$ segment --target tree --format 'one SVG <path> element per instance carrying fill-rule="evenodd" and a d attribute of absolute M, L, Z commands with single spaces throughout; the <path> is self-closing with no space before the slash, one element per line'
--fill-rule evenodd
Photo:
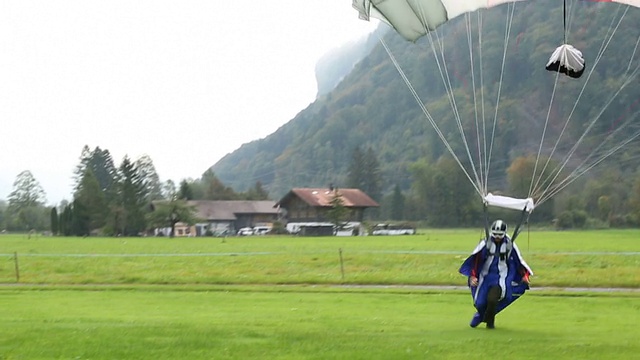
<path fill-rule="evenodd" d="M 233 189 L 224 185 L 210 168 L 201 176 L 200 183 L 204 190 L 203 199 L 208 200 L 234 200 L 238 198 L 237 194 L 235 193 Z M 193 198 L 193 194 L 192 196 L 188 200 Z M 181 185 L 181 191 L 182 189 L 182 183 Z"/>
<path fill-rule="evenodd" d="M 141 182 L 146 191 L 146 196 L 145 200 L 149 203 L 153 201 L 162 199 L 162 185 L 151 158 L 147 155 L 144 155 L 137 160 L 136 159 L 135 167 Z"/>
<path fill-rule="evenodd" d="M 536 168 L 536 157 L 532 155 L 524 157 L 518 157 L 513 160 L 507 170 L 507 177 L 509 192 L 509 196 L 524 198 L 531 196 L 530 189 L 536 187 L 539 189 L 547 189 L 552 183 L 554 176 L 559 170 L 558 164 L 552 160 L 547 161 L 546 157 L 538 159 L 538 165 Z M 545 221 L 553 219 L 554 198 L 551 198 L 540 206 L 536 208 L 535 213 L 536 219 Z M 540 199 L 534 198 L 534 202 Z M 536 184 L 537 179 L 541 180 Z M 543 165 L 548 162 L 547 166 Z M 562 179 L 562 176 L 557 177 Z"/>
<path fill-rule="evenodd" d="M 105 198 L 109 203 L 114 196 L 115 196 L 113 187 L 117 180 L 117 171 L 112 158 L 108 150 L 103 150 L 99 147 L 96 147 L 93 151 L 89 151 L 89 148 L 86 144 L 83 148 L 80 160 L 80 164 L 77 165 L 74 176 L 76 183 L 74 187 L 77 190 L 87 169 L 91 169 L 99 185 L 99 189 L 105 193 Z"/>
<path fill-rule="evenodd" d="M 410 214 L 409 220 L 426 220 L 429 212 L 430 196 L 432 192 L 436 191 L 433 185 L 432 176 L 432 165 L 424 159 L 422 159 L 409 166 L 412 176 L 412 182 L 411 189 L 412 195 L 409 202 L 411 209 L 408 213 Z"/>
<path fill-rule="evenodd" d="M 377 156 L 374 151 L 370 146 L 366 151 L 364 161 L 365 159 L 365 173 L 366 179 L 365 186 L 362 190 L 370 196 L 373 200 L 379 200 L 381 195 L 382 180 L 380 166 Z"/>
<path fill-rule="evenodd" d="M 112 209 L 114 217 L 114 229 L 120 234 L 128 236 L 135 236 L 146 230 L 146 220 L 144 211 L 146 195 L 144 185 L 134 164 L 125 156 L 118 170 L 119 180 L 117 187 L 117 200 L 115 205 Z"/>
<path fill-rule="evenodd" d="M 197 223 L 196 211 L 195 207 L 188 204 L 186 200 L 180 199 L 173 199 L 168 201 L 160 201 L 152 203 L 152 211 L 146 216 L 150 227 L 156 228 L 171 227 L 170 236 L 175 237 L 175 225 L 180 222 L 190 225 Z"/>
<path fill-rule="evenodd" d="M 367 148 L 365 152 L 358 146 L 352 151 L 352 157 L 347 176 L 347 187 L 356 188 L 361 190 L 375 200 L 379 200 L 381 193 L 381 175 L 380 166 L 375 153 L 371 147 Z"/>
<path fill-rule="evenodd" d="M 352 152 L 351 162 L 348 169 L 347 182 L 347 186 L 351 188 L 355 188 L 360 189 L 364 191 L 366 184 L 366 178 L 365 161 L 364 154 L 360 146 L 356 146 Z"/>
<path fill-rule="evenodd" d="M 86 172 L 86 170 L 90 168 L 91 159 L 92 157 L 92 153 L 88 145 L 84 145 L 84 146 L 81 152 L 80 159 L 80 163 L 76 167 L 74 171 L 74 179 L 75 183 L 74 190 L 77 190 L 80 185 L 82 178 Z"/>
<path fill-rule="evenodd" d="M 244 198 L 247 200 L 268 200 L 269 196 L 268 192 L 264 189 L 262 183 L 258 180 L 255 185 L 251 188 L 244 194 Z"/>
<path fill-rule="evenodd" d="M 52 207 L 50 212 L 51 222 L 51 231 L 53 235 L 58 235 L 59 231 L 59 220 L 56 206 Z"/>
<path fill-rule="evenodd" d="M 46 195 L 39 182 L 35 179 L 30 171 L 26 170 L 18 174 L 13 184 L 13 191 L 8 195 L 9 207 L 16 209 L 27 207 L 43 205 L 46 201 Z"/>
<path fill-rule="evenodd" d="M 344 227 L 347 223 L 350 211 L 344 206 L 344 202 L 341 195 L 338 190 L 334 188 L 332 197 L 330 201 L 331 207 L 326 214 L 328 220 L 333 224 L 336 229 L 340 229 Z"/>
<path fill-rule="evenodd" d="M 0 201 L 0 230 L 1 230 L 6 228 L 5 219 L 5 213 L 7 206 L 5 201 L 1 200 Z"/>
<path fill-rule="evenodd" d="M 455 161 L 450 157 L 442 156 L 435 165 L 430 165 L 425 160 L 415 163 L 412 167 L 414 181 L 412 187 L 415 197 L 413 204 L 422 216 L 426 216 L 430 224 L 437 226 L 465 226 L 479 222 L 480 216 L 478 206 L 473 203 L 478 199 L 475 195 L 473 187 L 469 184 L 468 180 Z"/>
<path fill-rule="evenodd" d="M 81 226 L 82 229 L 96 230 L 104 226 L 106 222 L 107 212 L 107 205 L 104 192 L 100 188 L 100 186 L 91 168 L 87 168 L 84 175 L 81 179 L 74 196 L 75 209 L 75 215 L 89 222 Z M 87 213 L 81 214 L 77 213 L 84 210 Z"/>
<path fill-rule="evenodd" d="M 398 184 L 396 184 L 393 192 L 391 196 L 390 209 L 390 220 L 400 220 L 404 219 L 404 212 L 405 198 Z"/>
<path fill-rule="evenodd" d="M 179 199 L 188 200 L 192 200 L 194 199 L 193 190 L 191 186 L 187 181 L 188 180 L 184 179 L 180 182 L 180 185 L 178 193 L 178 197 Z"/>
<path fill-rule="evenodd" d="M 73 231 L 72 224 L 73 220 L 72 209 L 72 204 L 66 204 L 63 209 L 63 210 L 59 216 L 59 233 L 65 236 L 69 236 L 72 235 L 72 229 Z"/>
<path fill-rule="evenodd" d="M 46 219 L 46 215 L 44 205 L 46 201 L 46 196 L 44 191 L 37 180 L 35 179 L 30 171 L 26 170 L 18 174 L 13 184 L 13 191 L 8 195 L 9 211 L 13 217 L 13 225 L 16 229 L 27 230 L 45 227 Z"/>
<path fill-rule="evenodd" d="M 75 199 L 72 204 L 70 213 L 71 217 L 71 234 L 78 236 L 86 236 L 90 235 L 91 230 L 90 225 L 90 218 L 86 206 L 81 202 L 77 199 Z"/>
<path fill-rule="evenodd" d="M 162 184 L 162 199 L 167 200 L 176 200 L 178 197 L 178 193 L 175 184 L 172 180 L 169 179 Z"/>
<path fill-rule="evenodd" d="M 630 198 L 630 212 L 634 220 L 636 225 L 640 225 L 640 178 L 636 178 L 635 183 L 634 181 L 633 191 Z"/>

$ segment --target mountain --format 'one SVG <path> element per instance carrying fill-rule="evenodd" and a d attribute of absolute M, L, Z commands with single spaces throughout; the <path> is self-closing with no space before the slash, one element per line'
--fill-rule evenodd
<path fill-rule="evenodd" d="M 345 184 L 352 152 L 356 146 L 373 148 L 380 160 L 386 193 L 396 185 L 408 190 L 412 182 L 410 165 L 421 159 L 432 162 L 449 152 L 431 124 L 435 123 L 464 166 L 476 158 L 485 138 L 495 132 L 494 141 L 485 143 L 491 154 L 491 182 L 499 190 L 506 182 L 505 170 L 516 157 L 546 151 L 553 158 L 575 153 L 566 166 L 575 169 L 601 144 L 610 141 L 609 149 L 629 138 L 640 122 L 639 77 L 640 50 L 636 49 L 639 37 L 640 9 L 632 8 L 622 16 L 624 9 L 613 4 L 578 2 L 568 12 L 567 41 L 583 51 L 588 69 L 580 80 L 544 70 L 552 51 L 563 42 L 563 9 L 557 1 L 542 0 L 517 4 L 511 19 L 511 7 L 501 6 L 482 12 L 481 38 L 476 14 L 455 18 L 437 29 L 434 46 L 426 36 L 413 43 L 404 40 L 391 30 L 382 38 L 415 91 L 414 97 L 383 45 L 379 43 L 357 63 L 334 89 L 332 82 L 343 77 L 324 70 L 317 100 L 268 137 L 242 145 L 210 167 L 221 181 L 241 192 L 260 181 L 275 199 L 293 187 L 315 187 Z M 619 166 L 616 159 L 632 159 L 624 166 L 635 167 L 638 163 L 639 147 L 636 140 L 622 150 L 618 158 L 607 160 L 607 166 Z M 352 61 L 331 62 L 338 74 L 352 66 Z M 429 115 L 425 115 L 415 97 L 424 103 Z M 464 129 L 467 139 L 460 138 L 458 128 Z M 572 149 L 575 143 L 583 144 L 580 148 Z M 474 50 L 472 58 L 469 53 L 470 46 Z"/>
<path fill-rule="evenodd" d="M 330 92 L 352 71 L 356 64 L 362 60 L 378 43 L 378 39 L 389 31 L 389 27 L 384 25 L 378 27 L 371 35 L 357 41 L 345 44 L 325 54 L 318 62 L 315 69 L 317 86 L 318 88 L 317 97 L 323 96 Z"/>

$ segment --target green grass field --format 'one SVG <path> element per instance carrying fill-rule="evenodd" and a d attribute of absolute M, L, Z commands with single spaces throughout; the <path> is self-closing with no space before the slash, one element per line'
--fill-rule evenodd
<path fill-rule="evenodd" d="M 457 274 L 457 268 L 482 235 L 476 231 L 422 231 L 419 235 L 394 237 L 320 238 L 269 237 L 168 239 L 164 238 L 28 238 L 21 235 L 0 236 L 0 315 L 0 359 L 463 359 L 485 357 L 535 359 L 630 359 L 640 355 L 638 322 L 640 311 L 640 231 L 546 232 L 523 233 L 518 242 L 525 257 L 536 273 L 531 291 L 498 316 L 495 331 L 467 326 L 474 309 L 468 291 L 431 288 L 419 285 L 465 285 L 465 279 Z M 546 286 L 620 288 L 626 291 L 541 289 Z M 17 283 L 16 264 L 21 278 Z"/>
<path fill-rule="evenodd" d="M 28 239 L 21 235 L 0 237 L 0 283 L 47 284 L 337 284 L 361 284 L 462 285 L 466 282 L 457 272 L 460 263 L 476 245 L 481 235 L 478 231 L 433 230 L 413 236 L 379 237 L 329 237 L 315 238 L 281 237 L 179 238 L 62 238 L 42 237 Z M 541 232 L 523 233 L 518 241 L 523 254 L 535 273 L 534 286 L 610 287 L 637 287 L 640 282 L 639 262 L 640 230 L 582 232 Z"/>

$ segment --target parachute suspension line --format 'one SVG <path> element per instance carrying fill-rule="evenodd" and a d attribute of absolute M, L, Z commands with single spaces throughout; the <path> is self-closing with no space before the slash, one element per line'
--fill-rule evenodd
<path fill-rule="evenodd" d="M 478 178 L 479 186 L 482 190 L 483 194 L 487 194 L 488 192 L 484 174 L 484 167 L 485 160 L 482 158 L 484 153 L 482 152 L 481 145 L 482 145 L 480 133 L 478 106 L 476 91 L 473 50 L 472 28 L 470 15 L 467 13 L 465 16 L 465 23 L 467 30 L 467 39 L 469 52 L 472 88 L 474 107 L 474 114 L 476 134 L 476 143 L 479 168 L 479 174 L 480 180 Z M 483 128 L 483 136 L 484 134 L 484 126 Z"/>
<path fill-rule="evenodd" d="M 636 139 L 636 138 L 640 137 L 640 131 L 637 131 L 633 136 L 622 142 L 615 147 L 605 152 L 606 153 L 592 163 L 586 167 L 579 170 L 580 171 L 575 170 L 572 172 L 572 176 L 565 179 L 553 189 L 553 191 L 548 192 L 539 202 L 538 200 L 537 206 L 554 196 L 561 191 L 567 186 L 574 182 L 575 180 L 596 166 L 617 151 Z"/>
<path fill-rule="evenodd" d="M 545 121 L 543 128 L 538 150 L 534 164 L 534 168 L 532 173 L 532 177 L 529 190 L 528 197 L 533 197 L 535 192 L 537 192 L 537 188 L 540 180 L 537 176 L 537 170 L 541 155 L 542 151 L 543 143 L 546 136 L 546 130 L 547 130 L 551 114 L 552 106 L 554 101 L 558 83 L 560 73 L 558 72 L 555 76 L 554 86 L 552 91 Z M 543 174 L 546 168 L 547 162 L 543 168 L 540 173 Z M 552 155 L 555 150 L 555 147 L 551 153 Z M 561 136 L 557 137 L 561 139 Z M 556 142 L 556 146 L 559 144 Z M 549 158 L 552 156 L 550 154 Z"/>
<path fill-rule="evenodd" d="M 483 25 L 482 20 L 481 11 L 477 11 L 478 35 L 478 47 L 480 79 L 481 112 L 482 116 L 483 142 L 484 152 L 483 150 L 484 161 L 484 165 L 485 173 L 483 194 L 488 194 L 488 172 L 489 166 L 487 146 L 486 130 L 485 111 L 484 91 L 483 68 L 482 43 L 482 35 Z M 475 96 L 475 90 L 474 93 Z"/>
<path fill-rule="evenodd" d="M 476 181 L 474 186 L 482 198 L 485 194 L 481 192 L 482 184 L 477 172 L 464 130 L 456 102 L 449 74 L 446 65 L 446 59 L 444 53 L 444 39 L 437 35 L 437 29 L 433 31 L 427 31 L 428 23 L 422 7 L 419 7 L 419 13 L 426 33 L 428 38 L 441 76 L 456 123 L 458 130 L 460 136 L 471 165 L 471 169 L 474 175 Z M 473 181 L 452 148 L 450 152 L 454 157 L 469 179 L 473 184 Z M 440 51 L 438 52 L 435 45 L 437 42 Z M 441 57 L 441 62 L 438 56 L 439 53 Z M 434 39 L 434 33 L 436 34 Z"/>
<path fill-rule="evenodd" d="M 554 185 L 553 190 L 545 198 L 550 198 L 576 179 L 615 152 L 639 136 L 640 136 L 640 130 L 633 134 L 621 143 L 617 144 L 614 148 L 607 151 L 591 164 L 584 168 L 583 167 L 603 146 L 617 134 L 622 132 L 628 124 L 633 123 L 631 118 L 620 127 L 608 135 L 606 139 L 589 154 L 574 171 L 561 182 L 558 184 Z M 630 84 L 640 71 L 640 64 L 615 94 L 613 94 L 605 106 L 600 111 L 597 117 L 591 121 L 583 136 L 593 127 L 595 123 L 602 115 L 606 109 L 626 86 Z M 582 137 L 578 140 L 581 141 Z"/>
<path fill-rule="evenodd" d="M 457 163 L 480 196 L 484 197 L 480 190 L 471 178 L 471 177 L 458 158 L 450 145 L 426 107 L 423 103 L 395 57 L 393 55 L 390 49 L 384 40 L 380 38 L 381 43 L 385 49 L 396 69 L 399 73 L 411 93 L 425 115 L 441 140 L 449 152 L 454 158 Z"/>
<path fill-rule="evenodd" d="M 603 39 L 604 39 L 599 50 L 598 49 L 598 54 L 604 53 L 604 51 L 608 45 L 607 38 L 611 39 L 617 30 L 625 16 L 628 10 L 628 6 L 618 21 L 618 24 L 614 27 L 615 20 L 618 18 L 618 15 L 622 6 L 617 6 L 615 12 L 612 17 L 611 22 Z"/>
<path fill-rule="evenodd" d="M 543 144 L 546 137 L 546 131 L 548 128 L 551 114 L 559 79 L 559 73 L 557 73 L 554 81 L 554 85 L 550 99 L 544 126 L 540 141 L 539 148 L 537 153 L 531 180 L 528 197 L 538 198 L 537 193 L 539 189 L 540 182 L 552 156 L 555 152 L 567 126 L 569 121 L 566 122 L 563 129 L 545 163 L 540 172 L 540 176 L 538 177 L 537 167 L 540 162 Z M 567 35 L 572 22 L 574 12 L 570 11 L 569 20 L 569 25 L 567 25 L 567 1 L 563 0 L 563 44 L 567 44 Z M 552 176 L 557 170 L 558 174 L 562 171 L 556 168 L 551 173 Z M 575 5 L 570 8 L 575 10 Z M 577 103 L 577 101 L 574 105 L 574 110 Z"/>
<path fill-rule="evenodd" d="M 498 115 L 501 92 L 503 82 L 504 74 L 504 70 L 506 62 L 506 58 L 509 40 L 513 18 L 515 10 L 515 4 L 508 3 L 508 11 L 510 10 L 505 26 L 505 31 L 503 53 L 500 76 L 498 84 L 498 90 L 496 99 L 493 123 L 490 140 L 490 144 L 488 154 L 486 172 L 487 179 L 489 178 L 489 174 L 491 159 L 495 136 Z"/>
<path fill-rule="evenodd" d="M 638 38 L 636 42 L 636 44 L 632 53 L 627 70 L 627 72 L 629 72 L 631 68 L 631 66 L 635 57 L 636 52 L 640 43 L 640 36 L 638 36 Z"/>
<path fill-rule="evenodd" d="M 589 160 L 595 156 L 608 141 L 613 139 L 615 135 L 623 132 L 626 126 L 633 122 L 633 118 L 629 118 L 623 125 L 608 135 L 606 139 L 589 154 L 576 168 L 573 172 L 562 181 L 552 187 L 550 186 L 545 190 L 543 198 L 538 200 L 538 204 L 547 200 L 556 194 L 589 170 L 626 145 L 640 136 L 640 129 L 626 139 L 607 151 L 591 163 L 583 167 Z M 640 63 L 638 66 L 621 86 L 611 97 L 595 118 L 591 121 L 583 134 L 577 142 L 581 142 L 587 134 L 593 127 L 597 121 L 602 117 L 603 113 L 624 88 L 633 82 L 640 72 Z M 571 154 L 576 150 L 573 148 Z M 553 178 L 552 183 L 556 180 Z"/>
<path fill-rule="evenodd" d="M 560 134 L 557 139 L 549 155 L 537 181 L 533 191 L 530 191 L 530 196 L 537 197 L 537 192 L 541 190 L 538 186 L 546 169 L 548 166 L 553 155 L 557 149 L 559 143 L 563 136 L 588 84 L 591 77 L 618 29 L 623 19 L 627 12 L 627 8 L 613 30 L 610 29 L 604 39 L 593 65 L 590 70 L 581 90 L 567 119 Z M 551 187 L 582 142 L 596 121 L 600 118 L 600 114 L 593 120 L 591 125 L 587 127 L 582 135 L 567 154 L 564 159 L 561 165 L 557 166 L 547 177 L 543 183 L 547 183 L 546 187 L 539 195 L 539 197 L 544 197 L 547 190 Z M 611 102 L 610 100 L 600 112 L 604 112 Z M 616 96 L 626 84 L 625 82 L 616 93 Z M 534 170 L 533 176 L 536 177 L 536 171 Z M 549 111 L 552 109 L 550 103 Z M 540 146 L 542 146 L 543 135 Z M 551 103 L 553 102 L 553 93 Z M 546 181 L 552 178 L 554 178 L 550 181 Z M 558 78 L 556 75 L 556 83 Z M 555 94 L 555 85 L 554 92 Z"/>
<path fill-rule="evenodd" d="M 564 37 L 563 40 L 563 44 L 567 44 L 567 28 L 566 21 L 567 23 L 566 6 L 566 0 L 564 0 L 563 3 L 563 33 Z"/>

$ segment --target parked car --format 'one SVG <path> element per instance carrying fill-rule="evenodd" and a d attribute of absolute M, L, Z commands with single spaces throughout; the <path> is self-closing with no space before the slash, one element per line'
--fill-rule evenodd
<path fill-rule="evenodd" d="M 238 230 L 237 235 L 242 236 L 246 236 L 253 235 L 253 229 L 249 227 L 245 227 Z"/>
<path fill-rule="evenodd" d="M 416 233 L 416 229 L 409 225 L 387 224 L 378 224 L 373 228 L 372 235 L 412 235 Z"/>
<path fill-rule="evenodd" d="M 265 226 L 257 226 L 253 228 L 253 233 L 256 235 L 264 235 L 270 232 L 271 231 L 271 227 Z"/>

